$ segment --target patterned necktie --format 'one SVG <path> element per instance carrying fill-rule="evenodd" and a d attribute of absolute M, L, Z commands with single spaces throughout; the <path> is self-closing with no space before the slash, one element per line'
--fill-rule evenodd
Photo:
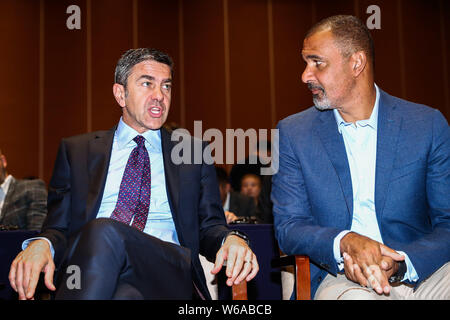
<path fill-rule="evenodd" d="M 122 222 L 129 225 L 133 218 L 132 226 L 142 231 L 146 224 L 150 203 L 150 197 L 151 177 L 149 156 L 144 144 L 145 140 L 140 134 L 133 139 L 138 144 L 132 151 L 129 157 L 120 186 L 118 198 L 116 206 L 111 216 L 111 218 Z"/>

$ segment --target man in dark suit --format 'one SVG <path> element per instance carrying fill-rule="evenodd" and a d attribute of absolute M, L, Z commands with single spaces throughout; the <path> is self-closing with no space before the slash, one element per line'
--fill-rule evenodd
<path fill-rule="evenodd" d="M 42 180 L 38 179 L 26 180 L 16 179 L 6 171 L 7 163 L 7 159 L 0 149 L 0 225 L 21 229 L 36 230 L 40 230 L 47 213 L 47 192 L 45 184 Z"/>
<path fill-rule="evenodd" d="M 32 299 L 41 269 L 45 272 L 44 282 L 51 291 L 57 289 L 52 279 L 56 264 L 61 270 L 56 298 L 67 299 L 189 299 L 193 297 L 210 298 L 199 258 L 199 253 L 216 262 L 212 273 L 218 273 L 225 261 L 229 285 L 253 279 L 258 270 L 257 259 L 250 249 L 245 235 L 230 231 L 226 226 L 214 169 L 212 165 L 184 163 L 175 166 L 172 151 L 174 143 L 169 132 L 162 128 L 169 112 L 172 82 L 172 60 L 164 53 L 151 49 L 133 49 L 126 52 L 117 63 L 113 93 L 123 112 L 118 125 L 109 131 L 101 131 L 63 139 L 59 149 L 49 190 L 49 213 L 39 239 L 29 243 L 27 248 L 19 254 L 12 264 L 10 274 L 11 285 L 19 294 L 20 299 Z M 71 274 L 65 266 L 81 270 L 79 285 L 70 285 Z M 205 144 L 192 138 L 192 144 Z"/>
<path fill-rule="evenodd" d="M 446 120 L 438 110 L 390 96 L 375 85 L 373 43 L 369 32 L 364 24 L 353 16 L 334 16 L 320 22 L 308 32 L 303 43 L 302 56 L 307 65 L 301 77 L 312 92 L 315 106 L 285 119 L 278 124 L 280 145 L 274 158 L 279 160 L 279 171 L 273 178 L 272 199 L 276 233 L 281 250 L 287 254 L 307 254 L 311 260 L 311 284 L 313 298 L 319 299 L 450 299 L 450 263 L 450 131 Z"/>
<path fill-rule="evenodd" d="M 224 168 L 216 166 L 216 172 L 219 185 L 220 195 L 222 204 L 226 217 L 228 223 L 230 223 L 244 217 L 249 218 L 255 215 L 255 205 L 253 199 L 247 196 L 243 195 L 238 192 L 232 190 L 227 173 Z"/>

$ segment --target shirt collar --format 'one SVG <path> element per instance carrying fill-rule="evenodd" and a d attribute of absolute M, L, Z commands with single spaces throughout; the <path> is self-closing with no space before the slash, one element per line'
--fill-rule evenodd
<path fill-rule="evenodd" d="M 379 98 L 380 94 L 378 86 L 375 83 L 376 94 L 376 98 L 372 112 L 372 113 L 369 119 L 362 120 L 356 121 L 356 124 L 361 127 L 368 126 L 372 128 L 376 131 L 377 130 L 378 116 L 379 102 Z M 345 125 L 346 126 L 352 125 L 352 123 L 345 122 L 345 121 L 340 114 L 337 109 L 333 109 L 334 114 L 338 127 L 339 133 L 342 134 L 342 129 Z"/>
<path fill-rule="evenodd" d="M 8 175 L 0 186 L 0 190 L 1 188 L 4 192 L 6 194 L 9 188 L 10 182 L 11 184 L 12 176 L 10 175 Z"/>
<path fill-rule="evenodd" d="M 133 140 L 138 134 L 144 137 L 147 143 L 149 143 L 151 147 L 158 151 L 161 151 L 161 135 L 160 130 L 148 130 L 141 134 L 126 124 L 121 117 L 118 124 L 115 135 L 116 140 L 120 149 L 124 148 L 131 144 L 135 145 L 136 144 Z"/>
<path fill-rule="evenodd" d="M 230 205 L 230 192 L 228 192 L 226 198 L 225 202 L 223 206 L 224 211 L 229 211 Z"/>

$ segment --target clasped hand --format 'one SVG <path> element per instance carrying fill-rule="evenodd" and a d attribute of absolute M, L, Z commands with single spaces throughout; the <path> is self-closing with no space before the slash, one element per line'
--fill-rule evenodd
<path fill-rule="evenodd" d="M 389 294 L 391 289 L 388 279 L 398 271 L 398 262 L 405 260 L 404 256 L 383 244 L 366 237 L 353 232 L 351 232 L 342 238 L 340 245 L 342 255 L 344 259 L 344 268 L 346 277 L 350 280 L 358 283 L 363 286 L 373 288 L 379 294 Z"/>

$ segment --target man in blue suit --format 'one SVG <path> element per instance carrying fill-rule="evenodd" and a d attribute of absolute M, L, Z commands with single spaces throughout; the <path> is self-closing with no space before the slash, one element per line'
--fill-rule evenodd
<path fill-rule="evenodd" d="M 62 139 L 49 188 L 48 206 L 49 212 L 38 239 L 29 239 L 27 247 L 12 262 L 9 278 L 11 285 L 18 293 L 20 299 L 33 299 L 41 270 L 45 273 L 44 282 L 47 288 L 56 292 L 55 299 L 173 299 L 210 298 L 199 256 L 203 255 L 215 263 L 212 273 L 217 274 L 226 261 L 227 284 L 231 286 L 245 280 L 250 281 L 259 270 L 256 257 L 251 250 L 246 235 L 228 229 L 221 203 L 214 166 L 201 163 L 189 163 L 175 164 L 172 151 L 175 145 L 170 132 L 162 128 L 170 110 L 173 67 L 172 59 L 166 54 L 154 49 L 141 48 L 128 50 L 117 62 L 113 94 L 122 111 L 119 123 L 108 131 L 99 131 Z M 72 267 L 79 267 L 79 285 L 69 285 L 73 274 Z M 204 142 L 189 137 L 194 147 L 205 148 Z M 52 278 L 57 272 L 56 281 Z"/>
<path fill-rule="evenodd" d="M 278 151 L 279 171 L 273 178 L 272 194 L 275 229 L 281 250 L 287 254 L 306 254 L 311 260 L 311 289 L 314 299 L 450 299 L 450 131 L 446 120 L 438 110 L 406 101 L 389 95 L 374 84 L 374 54 L 372 38 L 365 25 L 353 16 L 334 16 L 321 21 L 308 32 L 303 43 L 302 56 L 307 64 L 301 78 L 312 92 L 315 106 L 282 120 L 278 125 L 280 141 Z"/>

